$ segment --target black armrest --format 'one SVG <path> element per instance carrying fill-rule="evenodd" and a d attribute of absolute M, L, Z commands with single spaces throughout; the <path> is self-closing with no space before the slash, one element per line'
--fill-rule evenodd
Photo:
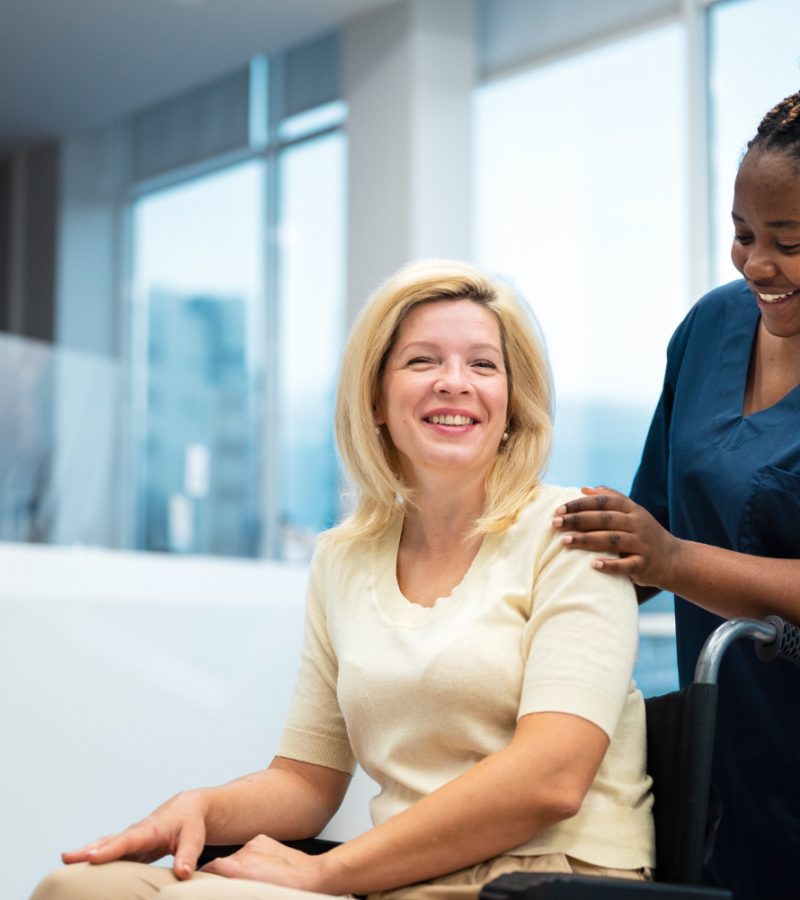
<path fill-rule="evenodd" d="M 285 845 L 312 855 L 317 855 L 324 853 L 338 845 L 339 842 L 318 838 L 309 838 L 292 841 L 283 841 Z M 231 855 L 240 849 L 242 845 L 206 845 L 200 855 L 197 865 L 198 869 L 215 858 L 223 857 Z"/>
<path fill-rule="evenodd" d="M 557 873 L 539 873 L 515 872 L 501 876 L 485 885 L 480 894 L 480 900 L 658 900 L 662 898 L 694 900 L 732 900 L 732 895 L 729 891 L 710 887 L 673 884 Z"/>

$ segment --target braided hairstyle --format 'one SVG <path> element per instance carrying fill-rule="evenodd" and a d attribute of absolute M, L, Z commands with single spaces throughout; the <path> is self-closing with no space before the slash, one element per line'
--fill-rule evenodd
<path fill-rule="evenodd" d="M 800 90 L 783 100 L 768 111 L 758 126 L 757 133 L 747 144 L 747 150 L 782 152 L 800 160 Z"/>

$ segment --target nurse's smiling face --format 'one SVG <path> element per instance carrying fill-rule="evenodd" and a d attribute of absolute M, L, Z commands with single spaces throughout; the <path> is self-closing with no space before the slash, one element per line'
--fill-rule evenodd
<path fill-rule="evenodd" d="M 800 335 L 800 161 L 781 152 L 751 150 L 742 162 L 735 184 L 732 216 L 735 230 L 732 252 L 732 261 L 755 295 L 765 328 L 776 337 L 792 337 Z"/>

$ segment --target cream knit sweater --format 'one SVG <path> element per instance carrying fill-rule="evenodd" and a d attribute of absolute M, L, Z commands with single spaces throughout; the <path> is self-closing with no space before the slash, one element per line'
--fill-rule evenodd
<path fill-rule="evenodd" d="M 629 580 L 596 572 L 586 552 L 565 550 L 550 522 L 556 508 L 579 492 L 543 485 L 506 534 L 487 536 L 467 573 L 448 597 L 438 599 L 431 609 L 410 602 L 401 594 L 396 581 L 396 558 L 402 523 L 400 518 L 382 539 L 371 544 L 331 546 L 323 540 L 312 561 L 304 647 L 295 693 L 277 754 L 350 772 L 356 760 L 381 788 L 369 807 L 375 825 L 388 819 L 509 743 L 518 717 L 539 711 L 556 711 L 584 717 L 606 731 L 612 743 L 578 814 L 543 831 L 510 853 L 521 854 L 565 853 L 601 867 L 630 868 L 654 865 L 651 784 L 645 772 L 645 730 L 643 698 L 631 679 L 637 644 L 637 603 Z"/>

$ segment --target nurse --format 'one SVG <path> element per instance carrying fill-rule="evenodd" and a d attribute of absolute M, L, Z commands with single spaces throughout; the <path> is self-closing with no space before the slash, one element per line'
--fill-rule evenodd
<path fill-rule="evenodd" d="M 626 573 L 637 586 L 640 602 L 660 590 L 674 592 L 680 683 L 689 683 L 702 643 L 723 618 L 776 614 L 800 623 L 800 91 L 767 112 L 740 165 L 734 188 L 732 261 L 743 278 L 712 291 L 695 305 L 670 341 L 663 393 L 656 409 L 630 499 L 607 488 L 584 488 L 584 497 L 557 508 L 554 523 L 567 547 L 618 553 L 620 558 L 598 558 L 590 564 L 606 573 Z M 722 816 L 707 874 L 710 882 L 734 889 L 736 899 L 799 897 L 797 858 L 800 851 L 800 669 L 783 660 L 767 666 L 757 659 L 749 642 L 738 642 L 726 654 L 720 676 L 720 702 L 713 782 L 722 802 Z"/>

